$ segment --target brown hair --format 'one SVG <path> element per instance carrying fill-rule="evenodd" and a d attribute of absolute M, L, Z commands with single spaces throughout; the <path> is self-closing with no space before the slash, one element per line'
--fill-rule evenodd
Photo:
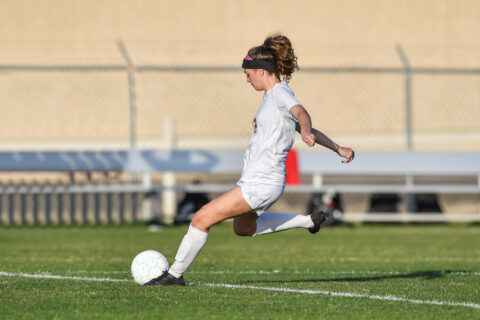
<path fill-rule="evenodd" d="M 275 73 L 279 80 L 283 75 L 283 80 L 287 83 L 291 79 L 293 72 L 299 69 L 297 62 L 297 57 L 295 56 L 293 48 L 290 41 L 287 37 L 280 34 L 275 34 L 266 38 L 263 45 L 251 48 L 248 52 L 248 55 L 255 60 L 262 60 L 271 62 L 275 64 L 277 70 Z"/>

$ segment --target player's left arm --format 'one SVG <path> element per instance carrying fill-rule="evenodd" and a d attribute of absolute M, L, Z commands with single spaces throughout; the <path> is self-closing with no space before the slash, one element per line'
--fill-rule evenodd
<path fill-rule="evenodd" d="M 327 136 L 320 131 L 312 127 L 311 118 L 307 111 L 302 105 L 296 105 L 290 108 L 290 112 L 298 121 L 296 124 L 296 131 L 300 133 L 302 137 L 302 139 L 308 146 L 313 147 L 317 143 L 335 152 L 346 159 L 341 162 L 343 163 L 347 163 L 351 162 L 354 158 L 355 154 L 351 148 L 345 147 L 340 146 L 333 141 Z"/>

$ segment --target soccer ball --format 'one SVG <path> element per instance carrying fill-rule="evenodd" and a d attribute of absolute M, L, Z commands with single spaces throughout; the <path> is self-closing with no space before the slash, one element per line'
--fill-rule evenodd
<path fill-rule="evenodd" d="M 161 253 L 154 250 L 146 250 L 136 255 L 132 262 L 131 266 L 131 270 L 133 278 L 135 282 L 142 285 L 151 280 L 159 276 L 163 273 L 168 270 L 169 266 L 168 261 Z"/>

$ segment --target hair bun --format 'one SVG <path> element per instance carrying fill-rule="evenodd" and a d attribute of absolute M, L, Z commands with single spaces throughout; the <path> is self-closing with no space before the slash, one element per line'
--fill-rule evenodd
<path fill-rule="evenodd" d="M 297 58 L 294 53 L 290 40 L 286 36 L 279 34 L 274 34 L 274 35 L 267 37 L 264 41 L 262 45 L 252 48 L 248 51 L 248 55 L 255 60 L 264 60 L 273 63 L 276 67 L 276 71 L 275 73 L 278 78 L 283 78 L 284 81 L 288 82 L 291 78 L 292 73 L 299 69 L 297 62 Z"/>

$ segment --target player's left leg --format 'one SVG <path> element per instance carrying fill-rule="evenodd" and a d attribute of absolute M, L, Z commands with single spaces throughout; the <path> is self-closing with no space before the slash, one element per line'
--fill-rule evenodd
<path fill-rule="evenodd" d="M 190 226 L 179 247 L 174 262 L 167 273 L 165 273 L 159 277 L 150 281 L 145 285 L 186 285 L 182 277 L 185 272 L 194 261 L 204 246 L 208 238 L 208 234 L 210 227 L 219 222 L 242 214 L 251 211 L 251 209 L 247 202 L 243 199 L 240 188 L 238 186 L 213 200 L 199 210 L 195 215 Z"/>

